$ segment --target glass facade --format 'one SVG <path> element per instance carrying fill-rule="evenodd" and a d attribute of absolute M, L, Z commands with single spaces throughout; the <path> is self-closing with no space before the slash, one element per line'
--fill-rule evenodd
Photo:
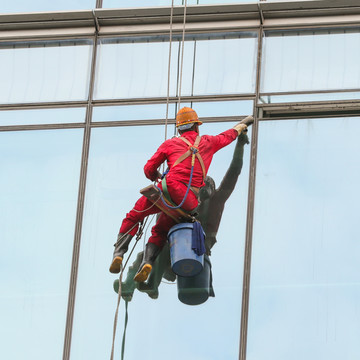
<path fill-rule="evenodd" d="M 177 359 L 187 358 L 191 359 L 219 357 L 222 353 L 228 358 L 237 358 L 240 324 L 239 320 L 241 307 L 242 271 L 237 264 L 242 262 L 243 254 L 246 212 L 249 153 L 247 150 L 244 160 L 243 171 L 230 198 L 219 196 L 217 208 L 213 207 L 213 211 L 219 211 L 220 202 L 226 203 L 217 236 L 218 242 L 212 249 L 211 263 L 213 271 L 213 284 L 217 301 L 209 301 L 202 306 L 189 308 L 178 300 L 176 282 L 167 280 L 166 275 L 152 290 L 142 291 L 133 288 L 131 267 L 136 268 L 138 264 L 139 252 L 143 251 L 143 240 L 138 244 L 129 260 L 129 270 L 125 272 L 124 278 L 131 277 L 123 285 L 123 290 L 131 300 L 129 304 L 129 322 L 127 330 L 127 342 L 125 358 L 136 359 L 144 357 L 166 359 L 174 352 L 171 357 Z M 115 294 L 111 285 L 116 277 L 108 272 L 110 258 L 108 246 L 104 246 L 104 239 L 115 239 L 123 216 L 132 208 L 140 189 L 147 185 L 147 181 L 141 176 L 130 176 L 142 172 L 143 165 L 159 143 L 163 141 L 163 126 L 158 126 L 144 127 L 110 128 L 94 129 L 91 138 L 89 164 L 83 228 L 73 335 L 72 359 L 90 358 L 97 359 L 103 354 L 110 355 L 112 329 L 110 325 L 113 319 Z M 235 147 L 228 147 L 217 154 L 208 174 L 213 177 L 217 189 L 221 189 L 221 183 L 230 165 Z M 207 129 L 209 134 L 216 134 L 228 128 L 229 125 L 208 124 Z M 139 323 L 143 332 L 148 334 L 140 350 L 132 345 L 137 342 Z M 198 342 L 207 344 L 209 335 L 208 330 L 214 322 L 214 314 L 219 314 L 216 327 L 210 332 L 213 339 L 205 348 L 198 346 Z M 134 134 L 143 140 L 134 146 Z M 160 335 L 164 343 L 154 346 Z M 239 272 L 235 280 L 227 274 Z M 234 222 L 238 222 L 235 236 L 233 232 Z M 196 342 L 190 341 L 195 333 L 197 338 Z M 145 233 L 145 238 L 149 237 L 150 227 Z M 178 346 L 183 342 L 190 344 L 185 347 Z M 223 337 L 222 332 L 227 332 L 229 336 Z M 119 333 L 124 331 L 119 323 Z M 190 326 L 192 332 L 186 332 Z"/>
<path fill-rule="evenodd" d="M 15 359 L 43 359 L 47 358 L 60 359 L 62 355 L 62 341 L 65 329 L 68 296 L 77 202 L 83 130 L 79 129 L 47 130 L 11 132 L 0 132 L 1 153 L 0 160 L 2 170 L 0 175 L 1 191 L 0 195 L 1 223 L 1 297 L 1 314 L 2 358 L 11 357 Z"/>
<path fill-rule="evenodd" d="M 114 358 L 137 359 L 241 360 L 290 359 L 356 359 L 360 356 L 359 299 L 357 208 L 360 198 L 357 184 L 360 180 L 358 133 L 360 121 L 359 27 L 355 27 L 349 9 L 336 16 L 330 3 L 307 15 L 307 0 L 298 5 L 279 1 L 220 2 L 196 1 L 188 5 L 202 5 L 204 15 L 192 9 L 182 44 L 182 16 L 176 15 L 171 45 L 170 78 L 168 74 L 170 40 L 168 23 L 169 3 L 144 1 L 134 4 L 129 2 L 87 1 L 9 3 L 1 9 L 4 29 L 13 21 L 9 31 L 2 32 L 0 44 L 0 224 L 1 333 L 3 342 L 1 359 L 54 359 L 73 360 L 110 358 L 119 278 L 108 271 L 121 221 L 140 195 L 138 191 L 151 183 L 143 174 L 143 166 L 163 141 L 177 135 L 175 124 L 176 112 L 183 106 L 193 107 L 203 121 L 199 134 L 217 135 L 252 113 L 256 121 L 245 134 L 215 154 L 208 174 L 215 193 L 196 210 L 205 230 L 214 293 L 201 305 L 186 305 L 179 300 L 178 280 L 170 268 L 168 244 L 158 258 L 148 282 L 138 286 L 133 279 L 156 217 L 149 217 L 140 242 L 131 242 L 123 277 Z M 321 25 L 317 16 L 320 10 L 330 17 Z M 12 13 L 28 12 L 29 20 L 22 20 Z M 48 24 L 66 15 L 57 28 Z M 266 10 L 253 17 L 254 7 Z M 55 11 L 51 14 L 29 14 L 37 11 Z M 85 16 L 91 10 L 91 23 Z M 178 11 L 183 4 L 174 2 Z M 279 23 L 272 22 L 281 13 Z"/>
<path fill-rule="evenodd" d="M 360 118 L 301 120 L 262 123 L 259 129 L 259 142 L 255 208 L 248 343 L 248 359 L 263 359 L 269 357 L 279 359 L 337 359 L 343 356 L 348 359 L 355 358 L 359 352 L 358 337 L 360 332 L 358 307 L 359 289 L 358 262 L 356 258 L 359 234 L 356 217 L 358 206 L 359 192 L 356 185 L 359 181 L 360 169 L 357 159 L 360 150 L 356 136 Z M 262 347 L 257 345 L 261 337 Z"/>
<path fill-rule="evenodd" d="M 255 84 L 256 52 L 257 42 L 256 33 L 244 34 L 237 34 L 207 34 L 207 36 L 192 37 L 188 36 L 184 46 L 182 73 L 178 74 L 179 64 L 179 55 L 181 40 L 175 36 L 172 46 L 170 73 L 170 96 L 177 96 L 181 74 L 181 96 L 249 93 L 253 93 Z M 167 93 L 169 50 L 169 39 L 165 37 L 157 37 L 121 39 L 106 39 L 101 41 L 99 46 L 94 99 L 138 98 L 161 97 L 166 97 Z M 225 70 L 229 68 L 233 68 L 233 73 Z M 244 52 L 248 56 L 240 56 Z M 242 69 L 247 69 L 246 73 Z"/>
<path fill-rule="evenodd" d="M 0 103 L 5 104 L 32 102 L 45 102 L 85 100 L 88 96 L 89 78 L 90 71 L 89 67 L 91 58 L 91 40 L 82 40 L 80 41 L 56 41 L 17 43 L 5 43 L 0 45 L 0 60 L 2 65 L 0 71 L 0 75 L 2 79 L 2 83 L 0 95 Z"/>

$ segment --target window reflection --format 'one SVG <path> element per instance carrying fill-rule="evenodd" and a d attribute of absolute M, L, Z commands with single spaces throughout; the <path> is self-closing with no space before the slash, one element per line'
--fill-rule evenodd
<path fill-rule="evenodd" d="M 95 122 L 145 120 L 165 119 L 166 115 L 166 103 L 161 104 L 128 105 L 114 106 L 98 106 L 93 108 L 93 114 L 92 121 Z M 212 101 L 188 103 L 184 102 L 181 103 L 181 107 L 185 106 L 194 107 L 201 118 L 210 117 L 245 116 L 252 113 L 253 109 L 253 100 L 241 100 L 239 101 Z M 175 111 L 176 107 L 174 103 L 170 103 L 168 111 L 168 119 L 175 120 L 176 113 Z"/>
<path fill-rule="evenodd" d="M 194 95 L 217 94 L 222 94 L 253 93 L 255 89 L 256 54 L 257 46 L 257 41 L 256 37 L 244 37 L 235 39 L 220 39 L 205 41 L 196 41 L 195 71 L 194 90 Z"/>
<path fill-rule="evenodd" d="M 0 103 L 5 104 L 60 101 L 86 100 L 88 95 L 92 42 L 89 40 L 77 40 L 73 41 L 66 40 L 62 41 L 45 41 L 21 43 L 2 43 L 0 46 L 0 76 L 2 80 L 2 85 L 0 88 Z"/>
<path fill-rule="evenodd" d="M 257 41 L 256 33 L 219 33 L 221 34 L 187 35 L 184 47 L 184 60 L 182 73 L 181 96 L 218 94 L 253 93 L 255 88 L 256 48 Z M 156 36 L 152 37 L 111 39 L 102 39 L 99 46 L 94 99 L 100 99 L 164 97 L 167 95 L 169 46 L 168 36 Z M 179 55 L 181 36 L 174 36 L 172 44 L 170 84 L 170 96 L 176 96 L 178 92 L 181 61 Z M 232 71 L 228 72 L 229 67 Z"/>
<path fill-rule="evenodd" d="M 20 110 L 0 111 L 0 126 L 22 125 L 47 124 L 75 123 L 84 123 L 86 110 L 85 108 L 63 108 L 61 109 L 48 109 Z"/>
<path fill-rule="evenodd" d="M 166 116 L 166 104 L 145 104 L 143 105 L 129 105 L 113 106 L 109 107 L 107 106 L 95 107 L 93 110 L 93 122 L 119 121 L 144 120 L 160 119 L 164 119 Z M 175 119 L 175 104 L 169 104 L 168 113 L 168 119 Z"/>
<path fill-rule="evenodd" d="M 84 218 L 81 245 L 79 271 L 71 354 L 71 359 L 80 359 L 85 356 L 90 359 L 98 359 L 110 354 L 113 322 L 117 296 L 113 289 L 113 283 L 116 277 L 107 271 L 113 247 L 123 214 L 133 206 L 134 197 L 148 182 L 142 174 L 144 164 L 163 140 L 164 130 L 163 126 L 147 126 L 145 127 L 99 128 L 92 130 Z M 126 337 L 125 358 L 130 360 L 144 358 L 168 359 L 170 353 L 173 359 L 226 358 L 230 359 L 237 358 L 239 344 L 243 253 L 246 215 L 249 148 L 247 146 L 242 173 L 234 190 L 227 202 L 217 234 L 218 246 L 212 248 L 211 260 L 216 297 L 199 306 L 194 307 L 185 305 L 178 300 L 176 284 L 171 281 L 171 277 L 162 281 L 156 302 L 146 294 L 136 290 L 129 306 L 129 319 Z M 229 146 L 216 153 L 209 172 L 216 184 L 220 184 L 229 167 L 234 151 L 234 146 Z M 231 124 L 204 124 L 201 131 L 215 135 L 232 126 Z M 141 348 L 132 346 L 138 339 L 139 323 L 148 335 L 142 342 Z M 205 343 L 206 347 L 199 347 L 190 340 L 189 325 L 199 337 L 199 341 Z M 122 300 L 117 335 L 123 331 L 124 309 Z M 128 267 L 134 263 L 143 244 L 138 244 L 129 260 Z M 157 342 L 159 332 L 164 335 L 161 349 L 153 344 Z M 143 242 L 149 237 L 149 229 L 143 235 Z M 174 337 L 174 326 L 178 328 Z M 214 328 L 214 316 L 217 323 Z M 235 279 L 233 273 L 239 274 Z M 134 139 L 142 140 L 135 143 Z"/>
<path fill-rule="evenodd" d="M 2 339 L 1 354 L 2 359 L 58 359 L 62 356 L 66 316 L 77 203 L 83 133 L 81 129 L 72 130 L 0 132 L 0 225 L 1 229 L 0 242 L 0 280 L 1 286 L 0 301 L 1 335 Z"/>
<path fill-rule="evenodd" d="M 358 341 L 360 334 L 358 306 L 360 298 L 358 259 L 360 234 L 358 225 L 360 166 L 358 159 L 360 148 L 358 137 L 360 126 L 359 118 L 296 120 L 261 122 L 259 128 L 254 224 L 247 359 L 254 360 L 271 359 L 316 359 L 323 358 L 334 360 L 341 358 L 345 348 L 349 358 L 354 359 L 360 356 Z"/>
<path fill-rule="evenodd" d="M 358 30 L 341 30 L 318 31 L 288 32 L 267 32 L 264 39 L 262 81 L 261 92 L 276 92 L 310 90 L 356 89 L 360 88 L 360 71 L 357 60 L 360 55 L 360 34 Z"/>
<path fill-rule="evenodd" d="M 96 0 L 54 0 L 50 1 L 36 0 L 30 1 L 16 1 L 2 2 L 1 7 L 1 13 L 13 13 L 36 12 L 50 11 L 73 10 L 77 10 L 92 9 L 96 7 Z"/>

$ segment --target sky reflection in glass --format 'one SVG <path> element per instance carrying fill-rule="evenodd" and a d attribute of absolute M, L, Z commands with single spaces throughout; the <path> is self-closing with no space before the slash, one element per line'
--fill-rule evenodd
<path fill-rule="evenodd" d="M 79 40 L 77 41 L 45 41 L 22 43 L 3 43 L 0 47 L 0 76 L 2 80 L 2 85 L 0 88 L 0 104 L 26 103 L 37 102 L 64 101 L 86 100 L 88 95 L 91 55 L 91 40 Z"/>
<path fill-rule="evenodd" d="M 11 1 L 2 1 L 1 6 L 1 13 L 14 13 L 37 12 L 51 11 L 72 10 L 80 10 L 91 9 L 95 8 L 96 4 L 96 0 L 54 0 L 50 1 L 46 0 L 34 0 L 28 1 L 16 0 Z"/>
<path fill-rule="evenodd" d="M 117 277 L 108 272 L 114 243 L 122 218 L 132 207 L 139 194 L 139 190 L 150 183 L 143 175 L 143 165 L 163 140 L 164 130 L 163 126 L 102 129 L 92 130 L 88 179 L 81 252 L 71 359 L 81 359 L 86 355 L 90 359 L 97 359 L 111 353 L 112 326 L 116 302 L 116 295 L 111 285 Z M 238 357 L 242 284 L 242 264 L 246 217 L 249 146 L 246 144 L 243 170 L 233 193 L 226 204 L 217 238 L 218 242 L 213 248 L 211 257 L 216 298 L 211 298 L 202 305 L 193 307 L 182 304 L 177 298 L 177 289 L 174 283 L 161 283 L 157 300 L 152 299 L 145 293 L 135 290 L 133 298 L 129 305 L 129 323 L 127 333 L 126 359 L 148 358 L 167 359 L 218 359 L 224 357 L 230 359 Z M 209 173 L 214 179 L 218 187 L 230 163 L 234 149 L 234 143 L 216 153 Z M 204 133 L 216 134 L 231 127 L 233 124 L 204 124 L 201 129 Z M 124 316 L 124 302 L 121 302 L 117 349 L 119 349 Z M 147 335 L 142 341 L 142 347 L 134 346 L 141 326 Z M 129 266 L 133 263 L 138 252 L 142 250 L 143 239 L 130 259 Z M 134 137 L 138 137 L 142 140 L 134 146 Z M 144 237 L 149 238 L 149 228 Z M 159 338 L 163 340 L 156 347 Z M 198 341 L 192 340 L 195 335 Z M 234 278 L 233 273 L 239 274 Z"/>
<path fill-rule="evenodd" d="M 0 132 L 0 226 L 1 230 L 0 241 L 1 248 L 0 255 L 0 316 L 1 320 L 0 333 L 2 342 L 0 354 L 2 359 L 60 359 L 62 354 L 66 317 L 76 214 L 83 130 L 73 130 Z"/>
<path fill-rule="evenodd" d="M 255 33 L 232 33 L 228 35 L 217 34 L 205 40 L 204 36 L 199 35 L 199 40 L 191 40 L 191 35 L 184 45 L 184 59 L 181 86 L 181 96 L 244 93 L 253 93 L 255 89 L 255 79 L 257 39 Z M 141 39 L 129 39 L 127 43 L 120 39 L 103 39 L 99 45 L 94 98 L 97 99 L 136 98 L 167 97 L 169 43 L 159 37 Z M 172 44 L 170 80 L 170 96 L 176 96 L 180 83 L 178 76 L 178 66 L 179 41 L 174 40 Z M 232 68 L 231 72 L 226 70 Z"/>
<path fill-rule="evenodd" d="M 43 109 L 21 110 L 16 110 L 0 111 L 0 126 L 22 125 L 47 124 L 75 123 L 85 123 L 86 109 L 84 108 L 62 108 L 60 109 Z"/>
<path fill-rule="evenodd" d="M 358 268 L 359 241 L 360 235 L 358 220 L 360 197 L 360 164 L 358 160 L 360 149 L 358 138 L 360 127 L 360 118 L 272 121 L 260 123 L 254 223 L 248 343 L 247 360 L 276 359 L 280 360 L 325 359 L 330 360 L 359 358 L 360 317 L 359 313 L 360 291 L 360 278 Z"/>
<path fill-rule="evenodd" d="M 320 33 L 307 31 L 302 33 L 285 32 L 281 33 L 267 33 L 264 39 L 262 81 L 261 92 L 273 92 L 315 90 L 348 89 L 360 89 L 360 69 L 357 62 L 360 57 L 360 32 L 340 30 L 336 32 L 324 32 Z"/>

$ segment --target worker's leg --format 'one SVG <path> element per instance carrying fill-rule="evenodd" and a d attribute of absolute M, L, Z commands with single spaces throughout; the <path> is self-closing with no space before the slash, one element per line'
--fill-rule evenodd
<path fill-rule="evenodd" d="M 114 245 L 115 247 L 113 255 L 113 259 L 109 271 L 112 273 L 119 273 L 123 259 L 124 255 L 127 251 L 131 240 L 136 233 L 139 227 L 138 222 L 140 222 L 147 216 L 156 213 L 160 211 L 157 207 L 144 196 L 142 196 L 136 203 L 134 207 L 126 216 L 122 223 L 118 236 L 118 240 Z"/>
<path fill-rule="evenodd" d="M 146 281 L 152 269 L 153 264 L 158 255 L 161 251 L 166 242 L 167 238 L 167 234 L 169 230 L 176 222 L 172 218 L 168 216 L 164 213 L 160 213 L 157 220 L 156 224 L 152 227 L 152 235 L 149 239 L 144 251 L 143 260 L 141 264 L 137 273 L 134 278 L 135 281 L 142 282 Z"/>
<path fill-rule="evenodd" d="M 169 229 L 177 223 L 175 221 L 164 213 L 160 213 L 156 223 L 152 229 L 152 235 L 149 239 L 144 252 L 143 260 L 136 275 L 135 274 L 134 280 L 140 282 L 146 281 L 152 269 L 153 263 L 165 244 L 167 239 L 167 236 Z M 168 180 L 167 183 L 169 193 L 173 201 L 177 204 L 181 203 L 187 191 L 187 186 L 177 181 Z M 197 198 L 193 192 L 189 191 L 182 208 L 187 211 L 192 211 L 197 207 L 198 203 Z"/>
<path fill-rule="evenodd" d="M 127 214 L 121 225 L 119 233 L 124 233 L 122 234 L 129 232 L 133 237 L 136 233 L 139 225 L 137 223 L 142 221 L 146 217 L 153 214 L 160 212 L 160 209 L 144 196 L 142 196 L 135 204 L 133 209 Z"/>

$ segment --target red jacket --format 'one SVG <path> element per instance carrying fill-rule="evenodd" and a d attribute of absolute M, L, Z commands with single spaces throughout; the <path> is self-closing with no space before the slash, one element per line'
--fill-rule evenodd
<path fill-rule="evenodd" d="M 178 138 L 173 138 L 167 140 L 160 146 L 156 152 L 148 161 L 144 167 L 144 172 L 146 177 L 153 181 L 157 180 L 157 168 L 167 159 L 167 164 L 170 169 L 169 173 L 167 175 L 167 179 L 172 180 L 179 181 L 183 183 L 188 184 L 190 176 L 191 164 L 191 155 L 173 168 L 173 165 L 178 158 L 188 150 L 188 145 L 183 141 Z M 207 173 L 213 157 L 214 153 L 226 146 L 236 139 L 239 133 L 234 129 L 230 129 L 218 135 L 214 136 L 206 135 L 202 136 L 199 146 L 199 152 L 204 162 L 206 173 Z M 196 158 L 191 186 L 200 187 L 204 185 L 203 178 L 203 172 L 199 162 Z M 196 131 L 188 131 L 181 136 L 184 137 L 193 145 L 198 135 Z"/>

